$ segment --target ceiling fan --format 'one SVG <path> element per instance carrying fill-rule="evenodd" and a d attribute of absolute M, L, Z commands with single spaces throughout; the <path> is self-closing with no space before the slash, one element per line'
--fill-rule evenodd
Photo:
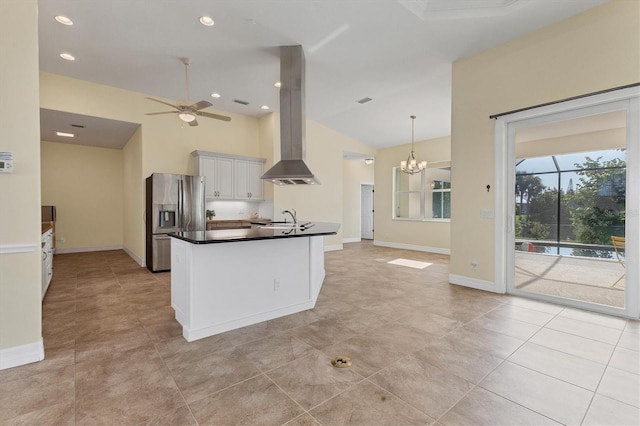
<path fill-rule="evenodd" d="M 189 67 L 190 63 L 189 58 L 179 58 L 185 67 L 186 90 L 187 98 L 186 102 L 179 101 L 174 105 L 164 101 L 149 97 L 145 98 L 174 108 L 175 108 L 175 111 L 169 111 L 149 113 L 145 115 L 177 114 L 181 120 L 189 124 L 189 126 L 198 126 L 196 116 L 200 116 L 210 118 L 226 121 L 231 121 L 230 117 L 212 113 L 201 111 L 203 109 L 213 105 L 209 102 L 204 100 L 191 104 L 190 103 Z"/>

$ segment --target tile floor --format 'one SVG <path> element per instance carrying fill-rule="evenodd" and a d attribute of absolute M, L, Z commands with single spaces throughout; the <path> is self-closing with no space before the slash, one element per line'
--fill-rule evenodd
<path fill-rule="evenodd" d="M 636 425 L 640 423 L 639 370 L 640 324 L 635 322 L 522 299 L 482 292 L 448 284 L 448 256 L 376 247 L 368 242 L 347 244 L 344 251 L 326 253 L 327 278 L 315 309 L 187 344 L 170 308 L 170 273 L 152 274 L 139 267 L 122 251 L 56 255 L 54 278 L 43 305 L 43 333 L 47 359 L 42 362 L 0 371 L 0 424 L 51 425 L 55 424 L 242 425 L 494 425 L 557 424 Z M 433 263 L 421 270 L 386 263 L 399 258 Z M 338 355 L 351 356 L 354 365 L 347 369 L 333 369 L 329 360 Z"/>

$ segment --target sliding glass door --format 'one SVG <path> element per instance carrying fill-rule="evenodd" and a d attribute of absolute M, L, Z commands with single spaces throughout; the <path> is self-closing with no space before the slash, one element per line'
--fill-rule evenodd
<path fill-rule="evenodd" d="M 496 127 L 496 287 L 509 293 L 595 311 L 637 318 L 640 314 L 640 218 L 640 186 L 626 183 L 640 181 L 640 88 L 632 87 L 497 117 Z"/>

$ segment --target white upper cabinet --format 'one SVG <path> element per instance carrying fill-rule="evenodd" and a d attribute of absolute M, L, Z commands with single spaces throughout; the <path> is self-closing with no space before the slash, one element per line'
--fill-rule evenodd
<path fill-rule="evenodd" d="M 252 200 L 263 200 L 263 182 L 260 178 L 263 173 L 263 162 L 246 160 L 235 159 L 235 199 Z"/>
<path fill-rule="evenodd" d="M 205 195 L 207 200 L 263 200 L 264 195 L 263 182 L 260 178 L 263 174 L 264 164 L 266 160 L 258 158 L 240 157 L 195 150 L 192 154 L 196 159 L 196 174 L 205 177 Z"/>
<path fill-rule="evenodd" d="M 256 162 L 252 161 L 249 165 L 249 181 L 251 184 L 250 190 L 251 198 L 261 200 L 264 198 L 264 181 L 260 178 L 264 173 L 264 162 Z"/>
<path fill-rule="evenodd" d="M 208 199 L 222 199 L 233 200 L 233 159 L 225 158 L 220 158 L 204 156 L 199 156 L 197 160 L 196 174 L 205 177 L 205 197 Z"/>

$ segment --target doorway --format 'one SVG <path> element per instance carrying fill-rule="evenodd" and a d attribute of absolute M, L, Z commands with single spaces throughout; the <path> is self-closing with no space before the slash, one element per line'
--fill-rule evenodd
<path fill-rule="evenodd" d="M 571 100 L 498 117 L 496 123 L 496 283 L 504 292 L 599 312 L 638 318 L 640 301 L 638 255 L 640 190 L 634 185 L 626 186 L 626 182 L 638 182 L 640 172 L 639 87 L 632 87 Z M 559 143 L 558 135 L 527 140 L 526 133 L 555 130 L 577 122 L 582 133 L 594 138 L 591 146 L 583 141 L 572 144 Z M 623 118 L 622 144 L 607 146 L 601 132 L 606 129 L 588 131 L 588 124 L 609 117 Z M 609 240 L 616 235 L 626 237 L 626 263 L 620 264 Z M 580 197 L 575 195 L 579 184 L 581 192 Z M 548 211 L 540 211 L 545 204 Z M 598 293 L 609 296 L 594 297 Z"/>
<path fill-rule="evenodd" d="M 374 239 L 374 186 L 370 184 L 361 184 L 361 239 Z"/>

